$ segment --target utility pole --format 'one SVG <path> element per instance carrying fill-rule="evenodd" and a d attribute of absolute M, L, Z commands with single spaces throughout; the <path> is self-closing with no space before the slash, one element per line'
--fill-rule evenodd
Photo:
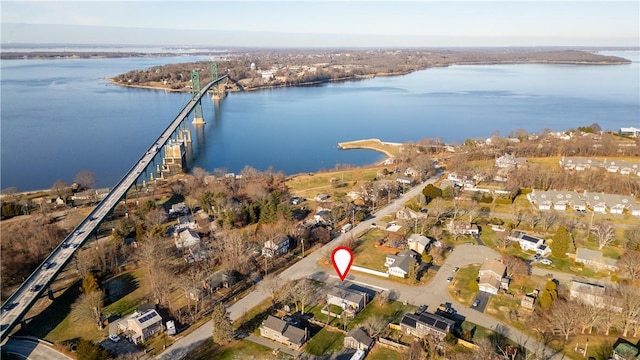
<path fill-rule="evenodd" d="M 302 258 L 304 258 L 304 239 L 301 239 L 302 249 Z"/>

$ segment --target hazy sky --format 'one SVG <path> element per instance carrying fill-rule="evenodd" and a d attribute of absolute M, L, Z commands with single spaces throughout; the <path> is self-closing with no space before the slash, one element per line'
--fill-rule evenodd
<path fill-rule="evenodd" d="M 270 1 L 210 1 L 206 2 L 150 1 L 81 1 L 73 2 L 51 1 L 35 2 L 3 0 L 0 4 L 2 27 L 2 43 L 75 43 L 177 45 L 253 46 L 640 46 L 640 1 L 499 1 L 495 2 L 481 1 L 313 1 L 280 2 Z"/>

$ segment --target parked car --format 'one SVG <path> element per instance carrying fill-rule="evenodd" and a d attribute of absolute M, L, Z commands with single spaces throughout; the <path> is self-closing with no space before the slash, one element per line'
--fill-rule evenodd
<path fill-rule="evenodd" d="M 447 282 L 451 282 L 453 279 L 452 275 L 451 277 L 450 275 L 447 279 Z"/>
<path fill-rule="evenodd" d="M 473 303 L 472 306 L 473 307 L 477 307 L 479 305 L 480 301 L 480 300 L 476 298 Z"/>
<path fill-rule="evenodd" d="M 539 261 L 541 262 L 539 263 L 546 265 L 550 265 L 552 264 L 552 260 L 548 259 L 543 259 Z"/>
<path fill-rule="evenodd" d="M 120 339 L 118 335 L 110 334 L 108 338 L 114 342 L 118 342 Z"/>
<path fill-rule="evenodd" d="M 32 285 L 31 291 L 34 292 L 40 291 L 43 287 L 43 285 L 41 284 L 37 284 L 33 286 Z"/>

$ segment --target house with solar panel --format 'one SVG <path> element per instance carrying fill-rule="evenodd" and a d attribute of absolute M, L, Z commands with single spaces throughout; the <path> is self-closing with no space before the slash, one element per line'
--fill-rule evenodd
<path fill-rule="evenodd" d="M 424 312 L 418 315 L 409 313 L 404 316 L 400 323 L 401 331 L 419 338 L 429 335 L 442 339 L 456 326 L 454 321 L 438 315 L 427 312 Z"/>
<path fill-rule="evenodd" d="M 123 336 L 135 344 L 143 343 L 157 333 L 163 330 L 162 319 L 153 306 L 145 306 L 147 307 L 142 307 L 129 316 L 119 320 L 110 325 L 110 334 L 119 335 Z"/>
<path fill-rule="evenodd" d="M 522 250 L 525 251 L 533 251 L 542 256 L 548 256 L 551 252 L 550 248 L 545 244 L 545 240 L 528 234 L 522 231 L 515 231 L 512 235 L 508 236 L 508 239 L 519 243 Z"/>

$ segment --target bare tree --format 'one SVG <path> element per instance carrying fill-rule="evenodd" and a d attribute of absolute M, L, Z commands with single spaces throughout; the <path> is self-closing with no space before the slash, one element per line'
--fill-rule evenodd
<path fill-rule="evenodd" d="M 633 250 L 640 251 L 640 226 L 632 226 L 624 231 L 624 237 L 626 241 L 626 244 L 625 244 L 627 248 Z"/>
<path fill-rule="evenodd" d="M 612 243 L 615 239 L 615 231 L 613 226 L 608 223 L 600 223 L 594 224 L 591 230 L 596 236 L 596 239 L 598 243 L 598 249 L 600 250 L 604 247 Z"/>
<path fill-rule="evenodd" d="M 542 226 L 544 231 L 548 231 L 551 228 L 558 218 L 558 216 L 557 212 L 553 211 L 545 211 L 540 213 L 540 222 Z"/>
<path fill-rule="evenodd" d="M 248 270 L 248 247 L 247 242 L 239 232 L 226 231 L 220 238 L 221 251 L 222 251 L 221 255 L 223 266 L 227 269 L 232 269 L 245 274 Z"/>
<path fill-rule="evenodd" d="M 265 276 L 258 286 L 260 290 L 268 294 L 271 298 L 273 304 L 281 302 L 285 302 L 289 299 L 291 294 L 291 290 L 293 283 L 289 281 L 286 281 L 278 276 L 270 274 Z"/>
<path fill-rule="evenodd" d="M 70 194 L 70 188 L 68 184 L 63 180 L 56 180 L 52 186 L 51 189 L 56 195 L 64 199 Z"/>
<path fill-rule="evenodd" d="M 379 315 L 375 315 L 367 318 L 362 324 L 364 329 L 370 337 L 375 338 L 382 334 L 385 329 L 387 325 L 387 321 L 383 317 Z"/>
<path fill-rule="evenodd" d="M 301 313 L 304 313 L 306 305 L 312 301 L 316 294 L 316 288 L 313 283 L 313 282 L 307 279 L 298 279 L 295 284 L 292 288 L 291 293 L 293 299 L 296 305 L 296 310 L 298 310 L 298 302 L 300 305 L 300 309 Z"/>
<path fill-rule="evenodd" d="M 496 232 L 495 235 L 496 243 L 500 248 L 505 249 L 511 244 L 511 240 L 509 238 L 509 234 L 505 231 L 501 232 Z"/>
<path fill-rule="evenodd" d="M 149 211 L 144 217 L 145 221 L 145 225 L 150 229 L 163 224 L 167 221 L 168 217 L 166 212 L 162 207 L 158 207 Z"/>
<path fill-rule="evenodd" d="M 638 280 L 640 277 L 640 252 L 633 250 L 627 250 L 620 258 L 618 261 L 618 266 L 625 272 L 629 275 L 632 280 Z"/>
<path fill-rule="evenodd" d="M 78 184 L 81 188 L 85 189 L 89 189 L 93 187 L 95 183 L 95 174 L 94 172 L 86 171 L 79 171 L 74 178 L 74 183 Z"/>
<path fill-rule="evenodd" d="M 514 256 L 506 254 L 502 254 L 501 257 L 503 261 L 507 268 L 507 276 L 511 278 L 516 277 L 522 277 L 528 275 L 529 270 L 526 262 L 521 258 Z"/>
<path fill-rule="evenodd" d="M 634 330 L 635 326 L 637 330 L 637 323 L 640 319 L 640 289 L 629 285 L 619 285 L 616 290 L 616 296 L 622 305 L 622 310 L 620 313 L 620 320 L 623 336 L 627 337 L 630 331 Z"/>
<path fill-rule="evenodd" d="M 578 304 L 574 310 L 574 316 L 580 320 L 581 332 L 584 334 L 587 329 L 590 334 L 592 331 L 594 326 L 597 327 L 604 321 L 606 316 L 605 312 L 610 311 L 602 306 L 592 306 L 588 304 Z"/>
<path fill-rule="evenodd" d="M 564 336 L 567 341 L 569 336 L 575 333 L 575 330 L 580 323 L 580 319 L 575 316 L 575 309 L 578 305 L 577 304 L 562 300 L 556 300 L 553 304 L 550 314 L 547 318 L 551 329 L 558 332 Z"/>
<path fill-rule="evenodd" d="M 100 329 L 104 328 L 102 321 L 102 315 L 104 292 L 98 288 L 93 291 L 81 294 L 80 296 L 72 306 L 72 319 L 76 321 L 83 320 L 83 319 L 90 320 Z"/>
<path fill-rule="evenodd" d="M 425 359 L 426 354 L 421 344 L 417 341 L 413 341 L 410 346 L 406 351 L 404 355 L 404 359 L 407 360 L 421 360 Z"/>

